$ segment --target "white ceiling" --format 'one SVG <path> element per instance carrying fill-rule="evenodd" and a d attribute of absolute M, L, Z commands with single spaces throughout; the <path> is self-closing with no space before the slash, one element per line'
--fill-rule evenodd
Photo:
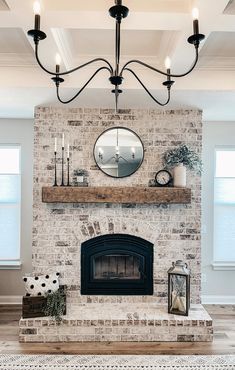
<path fill-rule="evenodd" d="M 130 7 L 130 15 L 122 22 L 121 65 L 131 58 L 138 58 L 159 68 L 164 68 L 164 59 L 168 54 L 172 59 L 172 72 L 181 73 L 189 68 L 194 58 L 194 48 L 187 43 L 187 38 L 192 32 L 192 22 L 190 11 L 194 4 L 200 8 L 200 29 L 207 37 L 200 50 L 199 62 L 197 67 L 188 77 L 177 79 L 172 91 L 172 99 L 167 108 L 197 108 L 203 110 L 204 120 L 235 120 L 235 8 L 234 1 L 222 0 L 133 0 L 123 0 L 123 4 Z M 33 117 L 34 107 L 41 104 L 58 104 L 55 95 L 54 86 L 49 77 L 37 65 L 34 58 L 32 40 L 27 37 L 27 30 L 33 27 L 34 22 L 32 8 L 33 0 L 0 0 L 0 73 L 1 77 L 0 94 L 0 117 Z M 55 68 L 54 56 L 57 51 L 61 54 L 64 69 L 73 67 L 93 58 L 104 57 L 113 64 L 115 32 L 113 19 L 108 15 L 108 8 L 115 3 L 111 0 L 92 0 L 88 1 L 66 0 L 41 0 L 42 10 L 41 26 L 48 36 L 40 45 L 40 56 L 44 64 L 49 68 Z M 112 87 L 109 82 L 107 72 L 100 72 L 76 101 L 71 104 L 75 106 L 114 107 L 114 98 L 110 91 Z M 122 87 L 124 92 L 120 98 L 120 108 L 159 108 L 146 94 L 136 80 L 126 72 Z M 66 78 L 60 94 L 64 97 L 71 97 L 86 81 L 100 64 L 96 63 Z M 142 67 L 133 65 L 133 69 L 157 98 L 165 100 L 166 92 L 162 85 L 164 78 Z"/>
<path fill-rule="evenodd" d="M 171 12 L 189 12 L 191 8 L 193 2 L 190 0 L 134 0 L 126 0 L 124 5 L 125 5 L 135 12 Z M 108 0 L 83 1 L 73 0 L 65 1 L 51 0 L 45 0 L 44 3 L 44 10 L 69 11 L 80 11 L 84 10 L 95 11 L 104 11 L 104 9 L 107 9 L 113 5 L 112 1 Z"/>

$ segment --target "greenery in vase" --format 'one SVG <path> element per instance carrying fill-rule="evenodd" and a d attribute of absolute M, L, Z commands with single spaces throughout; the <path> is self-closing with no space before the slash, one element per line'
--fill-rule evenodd
<path fill-rule="evenodd" d="M 50 316 L 55 319 L 57 323 L 61 322 L 63 313 L 64 313 L 65 308 L 66 304 L 65 295 L 65 289 L 60 288 L 56 291 L 47 295 L 47 297 L 46 304 L 44 309 L 44 313 L 46 316 Z"/>
<path fill-rule="evenodd" d="M 167 168 L 172 168 L 182 163 L 184 165 L 191 170 L 195 170 L 198 174 L 201 174 L 202 170 L 202 162 L 197 153 L 188 147 L 188 146 L 184 144 L 180 146 L 175 148 L 176 149 L 171 149 L 164 153 L 163 159 L 164 165 Z"/>
<path fill-rule="evenodd" d="M 78 170 L 74 170 L 74 176 L 88 176 L 88 171 L 87 171 L 84 169 L 76 169 Z"/>

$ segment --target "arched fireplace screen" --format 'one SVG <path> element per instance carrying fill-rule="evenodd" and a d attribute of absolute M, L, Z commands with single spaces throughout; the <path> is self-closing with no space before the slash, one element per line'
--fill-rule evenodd
<path fill-rule="evenodd" d="M 96 295 L 153 295 L 153 244 L 141 238 L 126 234 L 109 234 L 107 235 L 99 236 L 82 243 L 81 248 L 81 294 Z"/>

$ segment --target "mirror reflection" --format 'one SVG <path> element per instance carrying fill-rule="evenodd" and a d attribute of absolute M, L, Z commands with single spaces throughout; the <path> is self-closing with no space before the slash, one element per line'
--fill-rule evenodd
<path fill-rule="evenodd" d="M 139 168 L 142 163 L 144 154 L 144 150 L 143 145 L 140 139 L 136 133 L 129 129 L 120 127 L 119 127 L 109 129 L 99 136 L 95 144 L 94 150 L 94 154 L 95 160 L 99 168 L 106 174 L 113 177 L 119 178 L 128 176 L 132 174 Z"/>

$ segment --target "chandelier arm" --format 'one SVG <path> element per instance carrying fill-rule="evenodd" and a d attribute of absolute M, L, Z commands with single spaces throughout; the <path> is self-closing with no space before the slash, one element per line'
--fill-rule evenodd
<path fill-rule="evenodd" d="M 101 163 L 105 165 L 106 164 L 113 159 L 115 160 L 115 157 L 113 156 L 111 157 L 107 160 L 108 161 Z"/>
<path fill-rule="evenodd" d="M 129 70 L 126 68 L 129 64 L 133 63 L 136 63 L 141 65 L 154 71 L 165 76 L 173 77 L 177 78 L 179 77 L 183 77 L 187 75 L 192 72 L 192 71 L 195 67 L 198 61 L 199 54 L 198 52 L 198 48 L 195 48 L 196 52 L 196 56 L 194 61 L 192 65 L 188 71 L 184 73 L 180 74 L 169 74 L 166 72 L 160 70 L 139 60 L 131 60 L 126 63 L 123 67 L 120 74 L 121 77 L 124 71 L 125 70 Z"/>
<path fill-rule="evenodd" d="M 131 72 L 141 85 L 147 93 L 158 105 L 163 106 L 167 105 L 169 103 L 170 99 L 170 87 L 167 88 L 168 92 L 168 97 L 165 103 L 162 103 L 156 99 L 146 87 L 136 74 L 134 71 L 128 68 L 125 68 L 125 70 Z"/>
<path fill-rule="evenodd" d="M 123 160 L 128 163 L 130 162 L 123 157 L 124 156 L 119 156 L 119 159 L 123 159 Z"/>
<path fill-rule="evenodd" d="M 110 72 L 109 68 L 107 67 L 101 67 L 94 72 L 94 73 L 89 79 L 75 95 L 70 99 L 66 101 L 62 100 L 59 95 L 59 85 L 60 84 L 56 85 L 56 89 L 57 97 L 60 102 L 64 104 L 67 104 L 71 102 L 79 96 L 80 94 L 86 87 L 96 75 L 98 73 L 102 70 L 108 70 Z"/>
<path fill-rule="evenodd" d="M 56 73 L 57 76 L 60 76 L 67 75 L 76 71 L 84 67 L 93 63 L 101 61 L 106 63 L 109 67 L 110 68 L 106 67 L 110 72 L 111 76 L 113 73 L 113 69 L 111 65 L 106 59 L 102 58 L 96 58 L 94 59 L 89 61 L 83 64 L 68 71 L 59 73 Z M 51 75 L 55 75 L 55 72 L 52 72 L 45 68 L 42 64 L 39 58 L 38 51 L 38 44 L 36 44 L 35 47 L 35 55 L 37 62 L 42 69 L 47 73 Z"/>

